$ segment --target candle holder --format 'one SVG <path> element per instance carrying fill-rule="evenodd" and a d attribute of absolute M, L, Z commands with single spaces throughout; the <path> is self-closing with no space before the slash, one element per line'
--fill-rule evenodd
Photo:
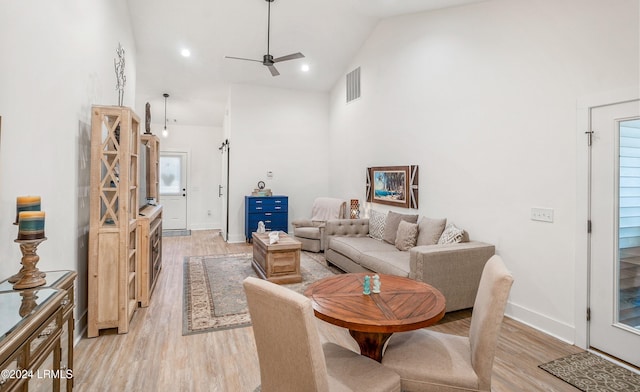
<path fill-rule="evenodd" d="M 24 274 L 25 268 L 23 265 L 20 270 L 17 274 L 14 275 L 7 279 L 8 282 L 13 284 L 17 282 L 22 278 Z M 42 278 L 45 278 L 46 277 L 46 273 L 41 271 L 40 270 L 40 274 Z M 22 261 L 21 264 L 22 265 Z"/>
<path fill-rule="evenodd" d="M 38 245 L 48 238 L 44 237 L 43 238 L 30 240 L 22 240 L 16 239 L 15 242 L 20 244 L 20 248 L 23 255 L 21 262 L 23 267 L 17 275 L 22 274 L 18 280 L 14 283 L 13 288 L 16 289 L 25 289 L 32 288 L 44 285 L 46 282 L 41 271 L 36 266 L 36 265 L 40 258 L 36 253 Z"/>
<path fill-rule="evenodd" d="M 19 315 L 24 318 L 30 314 L 37 305 L 37 301 L 38 297 L 37 295 L 38 290 L 27 289 L 20 292 L 20 296 L 22 297 L 21 305 L 19 309 Z"/>
<path fill-rule="evenodd" d="M 350 202 L 350 219 L 355 219 L 359 218 L 359 200 L 357 199 L 351 199 Z"/>

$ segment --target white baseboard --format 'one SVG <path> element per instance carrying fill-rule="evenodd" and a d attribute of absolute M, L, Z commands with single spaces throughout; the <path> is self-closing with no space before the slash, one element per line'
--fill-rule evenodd
<path fill-rule="evenodd" d="M 210 223 L 208 222 L 205 222 L 201 223 L 197 223 L 189 225 L 191 230 L 207 230 L 220 229 L 221 225 L 220 226 L 220 222 L 214 222 Z"/>
<path fill-rule="evenodd" d="M 75 326 L 74 346 L 76 346 L 80 341 L 86 332 L 88 323 L 87 322 L 87 310 L 85 309 L 83 313 L 75 321 Z"/>
<path fill-rule="evenodd" d="M 227 242 L 232 243 L 239 243 L 246 242 L 244 234 L 229 234 L 227 241 Z"/>
<path fill-rule="evenodd" d="M 569 344 L 575 344 L 575 327 L 549 317 L 518 305 L 508 302 L 505 311 L 505 315 L 515 320 L 565 342 Z"/>

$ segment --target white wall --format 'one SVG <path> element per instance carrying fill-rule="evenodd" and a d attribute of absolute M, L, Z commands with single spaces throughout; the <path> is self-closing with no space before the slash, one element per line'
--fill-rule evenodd
<path fill-rule="evenodd" d="M 63 0 L 53 2 L 27 0 L 4 2 L 0 6 L 0 51 L 3 55 L 0 64 L 0 113 L 2 117 L 2 142 L 0 154 L 0 269 L 0 278 L 5 278 L 19 271 L 20 252 L 18 245 L 13 242 L 17 235 L 17 227 L 13 225 L 16 197 L 22 195 L 40 195 L 46 216 L 45 231 L 48 239 L 39 246 L 40 261 L 37 266 L 43 270 L 66 269 L 78 271 L 76 321 L 85 314 L 87 306 L 87 248 L 89 217 L 90 109 L 93 104 L 117 105 L 116 83 L 113 63 L 119 41 L 125 49 L 127 83 L 124 98 L 124 105 L 132 106 L 135 97 L 136 55 L 126 0 L 100 0 L 83 1 Z"/>
<path fill-rule="evenodd" d="M 312 202 L 317 196 L 329 196 L 328 175 L 328 94 L 234 84 L 230 90 L 229 105 L 229 118 L 225 120 L 229 129 L 230 151 L 229 242 L 244 241 L 244 196 L 249 195 L 262 179 L 275 195 L 289 195 L 289 222 L 298 218 L 310 218 Z M 267 171 L 273 171 L 273 178 L 267 178 Z"/>
<path fill-rule="evenodd" d="M 218 148 L 222 142 L 222 127 L 202 126 L 168 125 L 169 135 L 166 139 L 160 135 L 165 123 L 163 124 L 152 124 L 151 128 L 152 132 L 160 137 L 160 151 L 176 151 L 187 152 L 189 161 L 187 179 L 188 200 L 187 215 L 187 228 L 192 229 L 212 229 L 221 227 L 221 204 L 218 195 L 218 186 L 221 180 L 221 155 Z"/>
<path fill-rule="evenodd" d="M 344 104 L 344 81 L 340 80 L 331 92 L 330 117 L 330 187 L 335 194 L 358 194 L 364 197 L 364 171 L 367 166 L 414 164 L 420 165 L 420 215 L 446 218 L 469 231 L 471 238 L 495 244 L 515 278 L 507 313 L 571 342 L 576 332 L 575 308 L 576 204 L 576 143 L 585 143 L 577 129 L 577 104 L 580 97 L 592 93 L 639 86 L 639 18 L 638 1 L 561 0 L 496 0 L 467 6 L 382 20 L 347 70 L 362 66 L 362 99 Z M 554 223 L 531 222 L 530 207 L 554 208 Z"/>

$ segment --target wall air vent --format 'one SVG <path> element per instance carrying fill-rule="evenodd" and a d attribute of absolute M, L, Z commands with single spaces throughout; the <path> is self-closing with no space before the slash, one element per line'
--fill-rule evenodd
<path fill-rule="evenodd" d="M 360 66 L 346 75 L 346 101 L 347 103 L 359 98 L 361 94 L 360 73 Z"/>

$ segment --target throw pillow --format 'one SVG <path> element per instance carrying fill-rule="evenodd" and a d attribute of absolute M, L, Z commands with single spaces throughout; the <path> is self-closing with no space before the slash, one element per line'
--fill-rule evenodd
<path fill-rule="evenodd" d="M 416 245 L 416 242 L 418 234 L 418 224 L 412 223 L 405 221 L 400 221 L 398 227 L 395 243 L 396 248 L 401 251 L 407 251 Z"/>
<path fill-rule="evenodd" d="M 395 244 L 395 241 L 399 224 L 401 220 L 406 221 L 410 223 L 417 223 L 418 215 L 411 215 L 401 214 L 390 211 L 387 215 L 386 218 L 383 237 L 384 241 L 390 244 Z"/>
<path fill-rule="evenodd" d="M 369 214 L 370 215 L 369 220 L 369 235 L 370 237 L 378 240 L 382 240 L 385 226 L 386 214 L 375 210 L 371 210 Z"/>
<path fill-rule="evenodd" d="M 438 244 L 449 244 L 462 242 L 464 235 L 464 230 L 457 227 L 453 224 L 446 225 L 446 227 L 439 240 L 438 239 Z"/>
<path fill-rule="evenodd" d="M 433 245 L 437 244 L 442 234 L 445 229 L 446 223 L 446 218 L 442 219 L 434 219 L 423 217 L 420 221 L 418 229 L 419 231 L 417 239 L 417 245 Z"/>

